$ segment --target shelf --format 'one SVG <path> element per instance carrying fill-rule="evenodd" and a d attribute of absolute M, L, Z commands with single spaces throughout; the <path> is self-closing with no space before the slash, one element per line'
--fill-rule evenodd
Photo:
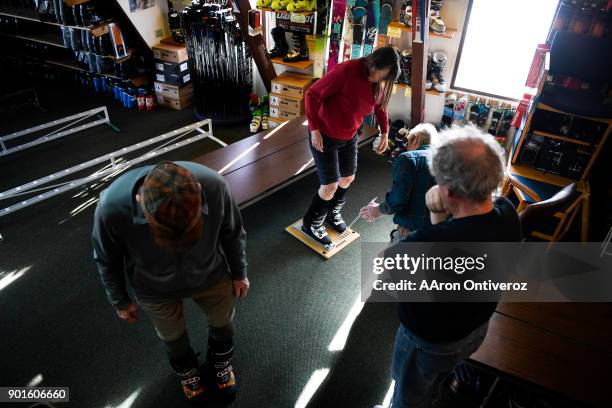
<path fill-rule="evenodd" d="M 407 97 L 406 93 L 410 94 L 411 92 L 412 87 L 404 84 L 394 84 L 394 89 L 395 87 L 393 94 L 396 94 L 398 89 L 404 89 L 404 92 Z M 433 96 L 445 95 L 445 93 L 443 93 L 439 92 L 434 89 L 430 89 L 432 90 L 425 90 L 426 94 L 435 95 Z"/>
<path fill-rule="evenodd" d="M 87 73 L 93 75 L 103 76 L 114 79 L 119 80 L 125 80 L 112 74 L 106 73 L 102 73 L 90 72 L 89 70 L 81 68 L 75 61 L 66 59 L 67 60 L 44 60 L 44 63 L 52 65 L 59 66 L 64 68 Z M 127 79 L 136 87 L 139 87 L 145 83 L 147 78 L 144 76 L 139 76 Z"/>
<path fill-rule="evenodd" d="M 590 147 L 591 143 L 571 138 L 563 136 L 561 136 L 546 132 L 534 130 L 532 130 L 532 133 L 553 139 L 563 141 L 580 145 Z"/>
<path fill-rule="evenodd" d="M 539 170 L 531 166 L 518 164 L 512 164 L 507 171 L 510 173 L 527 178 L 550 184 L 556 185 L 561 187 L 565 187 L 569 184 L 578 182 L 578 180 L 573 179 L 565 177 L 555 174 Z M 581 186 L 579 185 L 579 191 Z"/>
<path fill-rule="evenodd" d="M 539 109 L 557 113 L 574 117 L 595 121 L 606 123 L 610 123 L 610 119 L 600 118 L 591 117 L 573 114 L 556 109 L 542 103 L 539 103 L 536 105 L 536 109 Z"/>
<path fill-rule="evenodd" d="M 271 61 L 275 64 L 283 65 L 286 66 L 298 69 L 303 70 L 307 69 L 314 65 L 314 61 L 312 60 L 296 62 L 284 62 L 282 58 L 272 58 Z"/>
<path fill-rule="evenodd" d="M 25 10 L 18 10 L 14 9 L 0 8 L 0 15 L 12 17 L 24 20 L 29 21 L 60 27 L 64 27 L 83 30 L 90 30 L 92 27 L 76 26 L 71 26 L 49 21 L 43 21 L 38 17 L 38 13 L 32 12 Z"/>
<path fill-rule="evenodd" d="M 456 34 L 458 29 L 447 28 L 444 33 L 435 33 L 430 30 L 429 34 L 430 38 L 453 39 Z M 394 21 L 389 24 L 389 28 L 401 30 L 403 32 L 412 32 L 412 28 L 407 26 L 402 23 L 398 21 Z"/>
<path fill-rule="evenodd" d="M 61 48 L 67 49 L 67 47 L 58 39 L 58 35 L 49 33 L 45 34 L 40 34 L 36 36 L 19 35 L 13 34 L 0 33 L 0 35 L 8 37 L 21 39 L 36 42 L 45 44 Z"/>

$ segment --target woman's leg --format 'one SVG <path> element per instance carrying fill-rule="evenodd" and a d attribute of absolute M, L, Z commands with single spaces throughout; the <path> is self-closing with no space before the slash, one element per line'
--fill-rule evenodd
<path fill-rule="evenodd" d="M 354 180 L 357 167 L 357 135 L 353 140 L 345 143 L 338 150 L 338 165 L 340 176 L 337 188 L 329 203 L 329 210 L 326 221 L 330 225 L 338 232 L 343 233 L 347 227 L 340 213 L 346 202 L 346 193 L 349 187 Z"/>

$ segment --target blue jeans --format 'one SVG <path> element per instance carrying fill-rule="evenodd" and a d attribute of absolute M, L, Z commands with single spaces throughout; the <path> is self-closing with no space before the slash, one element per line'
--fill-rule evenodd
<path fill-rule="evenodd" d="M 392 402 L 392 408 L 426 408 L 430 406 L 435 388 L 438 382 L 458 364 L 477 350 L 482 343 L 486 335 L 488 326 L 488 322 L 475 330 L 462 340 L 451 343 L 433 344 L 418 338 L 407 329 L 404 325 L 400 324 L 396 337 L 392 366 L 392 376 L 395 381 L 395 387 Z"/>

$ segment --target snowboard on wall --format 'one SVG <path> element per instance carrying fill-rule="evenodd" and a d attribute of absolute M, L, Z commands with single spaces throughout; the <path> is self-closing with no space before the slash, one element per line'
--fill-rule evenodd
<path fill-rule="evenodd" d="M 345 15 L 343 26 L 343 30 L 342 39 L 340 50 L 340 56 L 338 62 L 339 63 L 346 61 L 351 59 L 351 53 L 353 38 L 353 33 L 352 29 L 353 21 L 352 9 L 355 5 L 356 0 L 346 0 L 345 9 L 346 10 Z"/>
<path fill-rule="evenodd" d="M 357 0 L 351 10 L 352 18 L 352 25 L 353 39 L 350 59 L 357 59 L 361 57 L 362 58 L 365 38 L 368 9 L 367 10 L 368 4 L 367 0 Z"/>
<path fill-rule="evenodd" d="M 370 0 L 368 7 L 368 13 L 366 23 L 366 29 L 364 45 L 363 50 L 363 56 L 367 56 L 371 54 L 374 49 L 376 45 L 376 41 L 379 27 L 380 17 L 380 4 L 379 0 Z"/>
<path fill-rule="evenodd" d="M 327 68 L 327 72 L 330 72 L 340 61 L 341 44 L 346 12 L 347 0 L 333 0 L 330 36 L 330 42 Z"/>

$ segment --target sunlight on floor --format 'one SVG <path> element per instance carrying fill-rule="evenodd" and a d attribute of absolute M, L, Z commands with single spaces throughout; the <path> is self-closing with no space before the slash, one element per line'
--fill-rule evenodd
<path fill-rule="evenodd" d="M 36 387 L 42 383 L 44 376 L 41 374 L 40 373 L 30 380 L 26 386 L 29 387 Z"/>
<path fill-rule="evenodd" d="M 301 393 L 295 405 L 295 408 L 305 408 L 325 379 L 329 373 L 330 370 L 328 368 L 324 368 L 315 371 L 311 376 L 309 380 L 304 388 Z"/>
<path fill-rule="evenodd" d="M 328 346 L 328 350 L 332 352 L 339 351 L 343 350 L 346 344 L 351 327 L 363 308 L 364 304 L 361 300 L 361 296 L 359 295 L 351 308 L 344 321 L 336 333 L 334 337 Z"/>
<path fill-rule="evenodd" d="M 114 406 L 110 405 L 106 405 L 105 408 L 130 408 L 140 393 L 142 389 L 142 387 L 140 387 L 135 391 L 127 398 L 121 403 L 118 405 Z"/>

